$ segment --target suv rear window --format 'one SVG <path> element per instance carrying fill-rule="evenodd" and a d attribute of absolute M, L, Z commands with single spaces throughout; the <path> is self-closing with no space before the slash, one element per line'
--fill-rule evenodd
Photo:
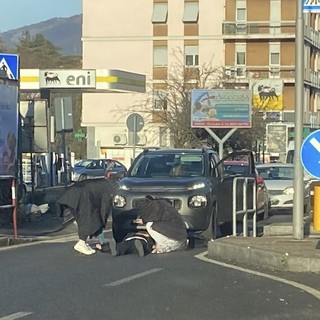
<path fill-rule="evenodd" d="M 184 176 L 182 177 L 191 176 L 200 176 L 204 175 L 204 156 L 201 154 L 187 154 L 183 153 L 179 154 L 155 154 L 150 153 L 146 154 L 142 154 L 141 156 L 130 170 L 129 176 L 134 177 L 161 177 Z"/>

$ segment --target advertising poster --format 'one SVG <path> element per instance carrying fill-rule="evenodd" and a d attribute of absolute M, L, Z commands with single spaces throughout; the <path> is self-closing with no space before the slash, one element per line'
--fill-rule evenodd
<path fill-rule="evenodd" d="M 16 83 L 12 84 L 0 84 L 0 175 L 17 175 L 17 157 L 18 135 L 18 87 Z"/>
<path fill-rule="evenodd" d="M 267 124 L 267 152 L 274 153 L 285 153 L 287 149 L 287 140 L 288 142 L 287 133 L 287 126 L 282 124 Z"/>
<path fill-rule="evenodd" d="M 274 80 L 262 79 L 264 80 L 256 80 L 250 81 L 250 86 L 252 90 L 252 105 L 254 108 L 261 109 L 261 111 L 280 111 L 284 109 L 283 100 L 283 81 L 278 79 Z"/>
<path fill-rule="evenodd" d="M 251 128 L 251 103 L 252 99 L 251 90 L 232 90 L 216 89 L 206 90 L 200 89 L 202 90 L 192 90 L 191 103 L 191 127 L 198 128 Z"/>

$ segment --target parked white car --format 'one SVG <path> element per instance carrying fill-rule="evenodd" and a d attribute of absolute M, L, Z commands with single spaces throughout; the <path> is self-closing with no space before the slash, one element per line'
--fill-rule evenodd
<path fill-rule="evenodd" d="M 294 189 L 294 165 L 289 163 L 270 163 L 268 164 L 261 164 L 256 166 L 260 176 L 264 179 L 269 194 L 270 202 L 270 210 L 275 211 L 287 211 L 292 212 L 293 207 Z M 310 180 L 307 178 L 305 178 L 304 183 L 304 212 L 307 213 L 310 208 Z"/>

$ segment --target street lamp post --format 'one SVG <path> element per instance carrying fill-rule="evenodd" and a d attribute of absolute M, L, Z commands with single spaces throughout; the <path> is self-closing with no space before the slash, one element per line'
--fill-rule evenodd
<path fill-rule="evenodd" d="M 296 0 L 296 31 L 295 54 L 295 131 L 295 150 L 294 165 L 295 169 L 294 188 L 293 218 L 293 238 L 299 240 L 304 239 L 303 213 L 304 192 L 303 171 L 300 155 L 300 150 L 303 138 L 303 120 L 304 98 L 304 29 L 302 1 L 300 0 Z"/>

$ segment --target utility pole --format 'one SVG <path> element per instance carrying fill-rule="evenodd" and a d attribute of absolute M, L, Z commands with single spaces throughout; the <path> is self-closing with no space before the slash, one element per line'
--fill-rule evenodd
<path fill-rule="evenodd" d="M 303 223 L 304 205 L 303 207 L 304 199 L 304 192 L 303 169 L 300 157 L 300 151 L 303 139 L 303 121 L 304 99 L 304 24 L 302 2 L 301 0 L 296 0 L 296 31 L 295 54 L 295 128 L 295 147 L 294 166 L 295 170 L 294 185 L 293 219 L 293 239 L 300 240 L 304 238 L 304 227 Z"/>

